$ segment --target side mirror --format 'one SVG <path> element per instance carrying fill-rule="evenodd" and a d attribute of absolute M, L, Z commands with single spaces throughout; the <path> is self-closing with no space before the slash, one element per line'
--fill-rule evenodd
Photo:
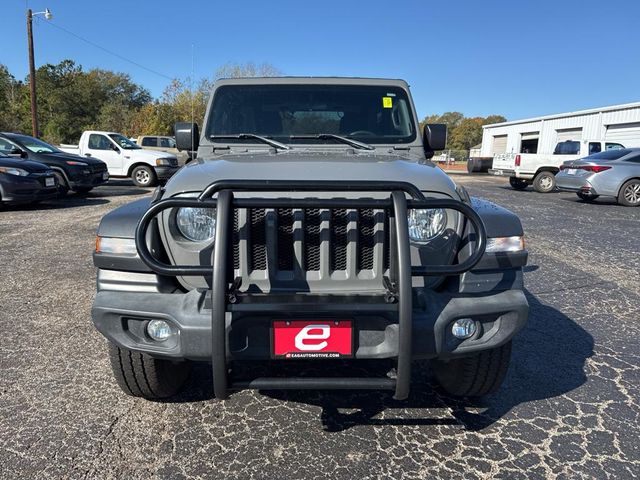
<path fill-rule="evenodd" d="M 111 143 L 110 145 L 112 150 L 116 152 L 116 153 L 120 153 L 120 149 L 114 144 Z"/>
<path fill-rule="evenodd" d="M 443 150 L 445 149 L 447 140 L 447 128 L 446 124 L 426 124 L 424 127 L 423 139 L 426 158 L 429 159 L 433 157 L 434 151 Z"/>
<path fill-rule="evenodd" d="M 195 151 L 198 149 L 200 137 L 198 123 L 182 122 L 177 122 L 174 130 L 175 134 L 176 148 L 180 151 L 185 150 L 189 152 Z"/>
<path fill-rule="evenodd" d="M 8 154 L 10 156 L 25 158 L 29 155 L 24 151 L 17 147 L 12 147 Z"/>

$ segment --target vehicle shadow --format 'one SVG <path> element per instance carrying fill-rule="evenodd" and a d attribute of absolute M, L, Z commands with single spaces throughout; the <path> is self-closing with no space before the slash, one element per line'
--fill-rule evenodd
<path fill-rule="evenodd" d="M 393 400 L 391 392 L 367 391 L 260 391 L 265 395 L 283 401 L 321 407 L 320 421 L 326 431 L 342 431 L 358 425 L 460 425 L 467 430 L 476 431 L 487 428 L 507 414 L 515 407 L 523 403 L 561 396 L 583 385 L 587 380 L 585 369 L 585 361 L 593 355 L 593 337 L 573 320 L 554 308 L 543 304 L 534 296 L 526 292 L 530 307 L 529 323 L 515 338 L 510 369 L 504 384 L 497 393 L 479 400 L 451 397 L 441 390 L 432 378 L 426 361 L 413 362 L 412 390 L 409 399 L 402 401 Z M 197 365 L 193 371 L 185 391 L 170 402 L 186 402 L 201 401 L 213 397 L 210 365 Z M 433 409 L 449 411 L 443 415 L 422 417 L 422 413 L 431 414 Z M 415 409 L 423 410 L 417 414 Z"/>

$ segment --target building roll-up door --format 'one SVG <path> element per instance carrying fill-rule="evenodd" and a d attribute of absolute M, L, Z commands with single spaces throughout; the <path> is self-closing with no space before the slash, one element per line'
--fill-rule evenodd
<path fill-rule="evenodd" d="M 632 123 L 612 125 L 608 125 L 605 136 L 605 141 L 610 142 L 620 143 L 626 147 L 640 147 L 640 122 L 638 123 Z"/>
<path fill-rule="evenodd" d="M 557 130 L 557 142 L 570 141 L 582 141 L 582 128 L 577 128 L 575 129 L 567 129 Z"/>
<path fill-rule="evenodd" d="M 494 136 L 493 139 L 493 154 L 501 154 L 506 152 L 507 144 L 507 135 L 502 135 L 498 136 Z"/>

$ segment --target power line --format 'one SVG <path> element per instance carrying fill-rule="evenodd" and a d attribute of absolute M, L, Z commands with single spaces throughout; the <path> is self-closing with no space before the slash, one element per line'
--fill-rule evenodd
<path fill-rule="evenodd" d="M 50 21 L 42 22 L 43 23 L 52 26 L 84 42 L 109 54 L 129 63 L 149 72 L 169 80 L 174 80 L 174 78 L 163 74 L 159 72 L 144 66 L 119 54 L 97 44 L 96 43 L 78 35 L 73 32 Z"/>

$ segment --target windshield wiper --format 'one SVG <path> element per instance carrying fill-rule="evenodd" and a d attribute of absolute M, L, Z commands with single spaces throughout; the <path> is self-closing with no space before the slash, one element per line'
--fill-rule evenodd
<path fill-rule="evenodd" d="M 210 135 L 210 140 L 240 139 L 254 139 L 278 149 L 289 150 L 291 147 L 283 143 L 270 139 L 266 137 L 250 133 L 241 133 L 239 134 L 217 135 Z"/>
<path fill-rule="evenodd" d="M 363 142 L 358 141 L 342 136 L 334 134 L 324 133 L 319 134 L 311 135 L 293 135 L 288 138 L 293 140 L 300 139 L 322 139 L 320 140 L 330 139 L 335 140 L 339 142 L 347 144 L 356 148 L 368 150 L 373 150 L 376 148 L 372 146 Z"/>

